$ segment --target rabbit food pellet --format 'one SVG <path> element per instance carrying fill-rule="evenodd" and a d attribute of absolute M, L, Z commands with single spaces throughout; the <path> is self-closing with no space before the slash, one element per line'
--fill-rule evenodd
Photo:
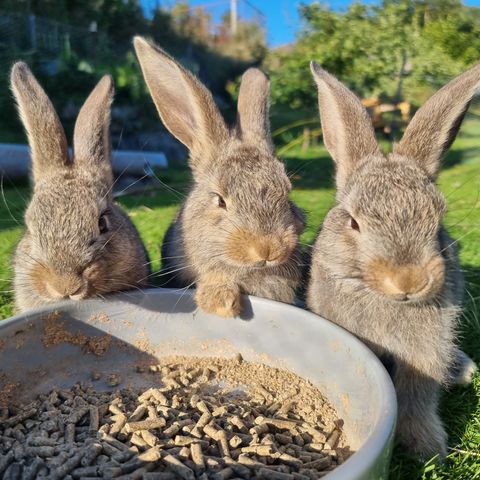
<path fill-rule="evenodd" d="M 152 387 L 139 392 L 127 387 L 111 392 L 98 392 L 90 385 L 78 384 L 68 390 L 54 390 L 19 408 L 10 405 L 7 415 L 0 417 L 0 477 L 5 478 L 92 479 L 96 478 L 214 480 L 262 478 L 267 479 L 305 480 L 321 478 L 343 461 L 350 453 L 342 434 L 341 425 L 333 410 L 314 386 L 290 372 L 244 361 L 237 356 L 234 360 L 211 358 L 190 358 L 176 357 L 162 360 L 155 368 L 136 368 L 136 372 L 150 382 Z M 106 372 L 106 384 L 112 386 L 110 375 Z"/>

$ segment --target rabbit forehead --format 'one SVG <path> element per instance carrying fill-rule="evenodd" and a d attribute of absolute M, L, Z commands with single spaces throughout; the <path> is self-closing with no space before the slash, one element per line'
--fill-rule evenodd
<path fill-rule="evenodd" d="M 222 158 L 217 166 L 215 178 L 219 189 L 224 195 L 232 199 L 244 200 L 250 197 L 257 198 L 260 196 L 276 198 L 288 195 L 291 185 L 282 162 L 272 156 L 267 156 L 258 150 L 251 148 L 244 148 Z"/>
<path fill-rule="evenodd" d="M 350 182 L 351 186 L 347 191 L 344 202 L 349 212 L 365 223 L 372 229 L 385 231 L 394 236 L 410 234 L 414 238 L 421 234 L 433 234 L 437 231 L 446 209 L 445 200 L 432 181 L 422 169 L 405 161 L 386 160 L 367 165 L 353 175 Z"/>
<path fill-rule="evenodd" d="M 99 214 L 108 206 L 108 199 L 95 185 L 73 179 L 65 181 L 61 184 L 36 187 L 33 197 L 26 214 L 26 222 L 29 228 L 39 239 L 46 248 L 46 242 L 56 244 L 64 240 L 68 240 L 69 244 L 83 244 L 85 240 L 89 240 L 97 229 Z"/>

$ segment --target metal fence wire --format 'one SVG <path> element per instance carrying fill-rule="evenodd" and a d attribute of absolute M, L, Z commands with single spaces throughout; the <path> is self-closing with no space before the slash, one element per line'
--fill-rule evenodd
<path fill-rule="evenodd" d="M 9 74 L 12 64 L 20 59 L 27 62 L 46 75 L 54 75 L 60 67 L 62 59 L 68 59 L 73 52 L 81 58 L 94 60 L 103 45 L 107 45 L 108 39 L 105 35 L 97 31 L 96 25 L 92 24 L 90 28 L 81 28 L 61 23 L 32 15 L 25 15 L 0 11 L 0 125 L 10 121 L 16 121 L 11 115 L 15 115 L 14 104 L 9 86 Z M 8 138 L 0 138 L 0 140 L 11 140 Z M 10 129 L 5 127 L 2 131 Z"/>

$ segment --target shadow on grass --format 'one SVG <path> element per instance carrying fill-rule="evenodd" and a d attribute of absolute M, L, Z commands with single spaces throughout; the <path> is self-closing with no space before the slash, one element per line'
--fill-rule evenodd
<path fill-rule="evenodd" d="M 463 317 L 460 324 L 461 347 L 478 363 L 480 363 L 480 344 L 479 340 L 480 336 L 480 266 L 468 265 L 462 265 L 465 278 L 466 293 L 464 302 Z"/>
<path fill-rule="evenodd" d="M 462 445 L 465 441 L 469 423 L 478 411 L 480 404 L 480 399 L 473 386 L 459 387 L 443 393 L 441 402 L 440 415 L 443 420 L 448 435 L 449 453 L 456 452 L 451 448 L 459 448 L 463 450 Z M 451 473 L 458 459 L 448 457 L 443 464 L 435 465 L 435 476 L 430 476 L 426 473 L 434 469 L 434 460 L 423 463 L 414 456 L 406 452 L 400 445 L 396 444 L 393 453 L 389 480 L 412 480 L 428 478 L 447 479 L 460 478 Z M 470 462 L 474 463 L 478 459 L 466 457 L 461 462 Z"/>
<path fill-rule="evenodd" d="M 471 158 L 472 154 L 477 153 L 480 157 L 480 145 L 479 147 L 463 148 L 457 148 L 459 149 L 452 148 L 445 157 L 442 162 L 442 170 L 448 169 L 465 161 L 466 159 Z"/>
<path fill-rule="evenodd" d="M 2 177 L 1 181 L 0 202 L 0 231 L 23 226 L 23 220 L 24 212 L 30 198 L 30 188 L 27 180 L 16 181 L 16 182 L 9 180 L 8 178 Z"/>
<path fill-rule="evenodd" d="M 287 172 L 292 182 L 293 188 L 302 189 L 307 189 L 330 188 L 334 185 L 334 165 L 332 160 L 328 154 L 322 152 L 318 157 L 312 158 L 305 158 L 300 155 L 284 158 Z"/>
<path fill-rule="evenodd" d="M 184 197 L 162 188 L 157 191 L 146 194 L 129 194 L 117 199 L 117 202 L 126 208 L 131 209 L 143 206 L 152 209 L 161 207 L 178 206 L 182 203 Z"/>

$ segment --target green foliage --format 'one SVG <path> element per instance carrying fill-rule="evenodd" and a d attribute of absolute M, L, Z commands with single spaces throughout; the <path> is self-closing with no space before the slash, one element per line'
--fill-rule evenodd
<path fill-rule="evenodd" d="M 0 87 L 0 109 L 3 113 L 0 123 L 0 141 L 12 140 L 24 141 L 9 90 L 8 70 L 15 60 L 22 59 L 28 62 L 52 99 L 67 129 L 71 130 L 75 114 L 99 78 L 106 73 L 113 75 L 116 86 L 115 107 L 128 112 L 119 125 L 113 125 L 112 130 L 118 134 L 128 120 L 128 135 L 134 135 L 145 129 L 158 129 L 160 125 L 132 48 L 132 36 L 144 35 L 153 39 L 188 68 L 196 73 L 221 101 L 223 106 L 231 107 L 232 103 L 225 86 L 252 64 L 260 62 L 265 54 L 264 33 L 256 23 L 239 20 L 237 36 L 233 37 L 229 31 L 227 17 L 218 24 L 214 24 L 210 14 L 202 7 L 191 8 L 188 2 L 179 2 L 171 10 L 155 9 L 151 18 L 146 16 L 139 0 L 8 0 L 1 5 L 8 13 L 0 12 Z M 34 43 L 29 17 L 36 14 Z M 222 35 L 213 34 L 218 29 Z"/>
<path fill-rule="evenodd" d="M 296 43 L 272 52 L 267 59 L 266 64 L 271 73 L 275 101 L 295 107 L 310 106 L 317 101 L 308 66 L 309 61 L 314 60 L 333 73 L 361 96 L 383 96 L 393 100 L 407 100 L 417 104 L 429 92 L 477 61 L 480 56 L 480 10 L 463 6 L 460 0 L 384 0 L 380 6 L 369 6 L 354 2 L 346 12 L 333 11 L 317 3 L 301 5 L 300 12 L 304 25 Z"/>

